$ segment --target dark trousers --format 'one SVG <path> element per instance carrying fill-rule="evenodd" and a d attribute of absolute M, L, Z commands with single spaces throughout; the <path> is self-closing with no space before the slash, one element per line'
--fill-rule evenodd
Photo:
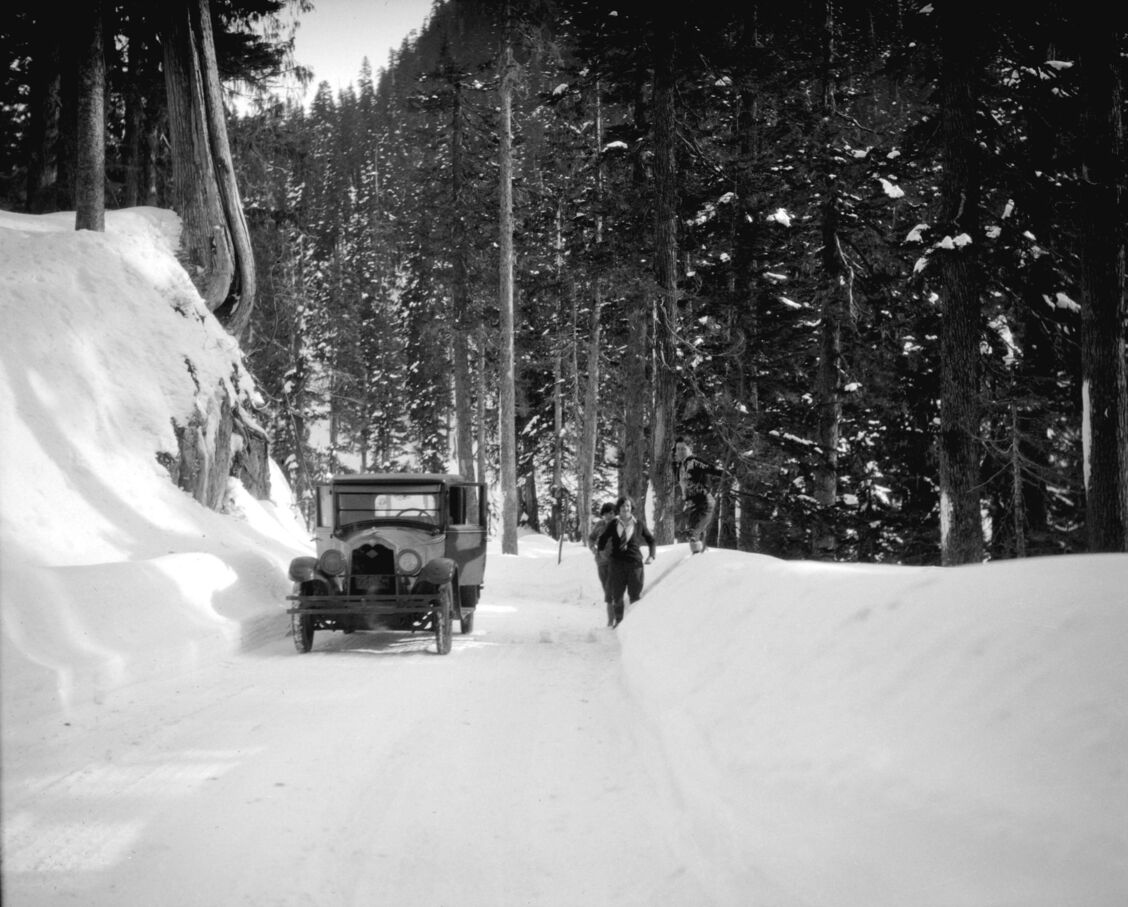
<path fill-rule="evenodd" d="M 615 619 L 615 610 L 610 589 L 610 562 L 597 563 L 597 570 L 603 591 L 608 620 L 608 626 L 612 625 Z"/>
<path fill-rule="evenodd" d="M 610 562 L 599 562 L 597 565 L 597 573 L 603 590 L 605 603 L 612 600 L 609 586 L 610 566 Z"/>
<path fill-rule="evenodd" d="M 691 539 L 704 541 L 704 536 L 713 518 L 716 507 L 715 499 L 710 493 L 703 496 L 695 497 L 690 499 L 690 506 L 686 514 L 686 534 Z"/>
<path fill-rule="evenodd" d="M 609 583 L 608 587 L 614 607 L 616 619 L 621 620 L 624 612 L 624 592 L 632 603 L 638 600 L 641 595 L 644 582 L 644 568 L 642 564 L 632 561 L 622 561 L 612 560 L 610 564 Z"/>

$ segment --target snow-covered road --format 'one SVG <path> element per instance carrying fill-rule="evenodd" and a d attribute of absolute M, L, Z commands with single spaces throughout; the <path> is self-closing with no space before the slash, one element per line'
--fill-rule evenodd
<path fill-rule="evenodd" d="M 439 657 L 431 635 L 318 633 L 311 654 L 298 656 L 287 637 L 203 671 L 126 688 L 65 726 L 28 728 L 8 741 L 23 751 L 4 778 L 6 894 L 14 905 L 251 905 L 698 904 L 709 901 L 678 860 L 679 842 L 670 840 L 672 797 L 661 766 L 654 763 L 619 676 L 617 634 L 600 626 L 602 608 L 589 600 L 483 604 L 471 636 L 456 635 L 451 656 Z"/>

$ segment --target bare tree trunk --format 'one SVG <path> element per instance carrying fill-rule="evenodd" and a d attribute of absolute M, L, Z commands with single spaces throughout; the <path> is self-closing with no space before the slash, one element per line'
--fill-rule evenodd
<path fill-rule="evenodd" d="M 599 394 L 601 346 L 602 333 L 601 329 L 602 291 L 598 276 L 594 287 L 590 321 L 582 409 L 581 438 L 577 455 L 578 485 L 578 528 L 584 538 L 593 512 L 593 497 L 595 458 L 599 417 Z"/>
<path fill-rule="evenodd" d="M 553 395 L 554 411 L 554 426 L 555 436 L 552 493 L 553 506 L 552 513 L 552 537 L 560 540 L 563 536 L 563 490 L 562 486 L 563 476 L 563 398 L 563 362 L 562 355 L 558 349 L 554 362 L 554 391 Z"/>
<path fill-rule="evenodd" d="M 1021 459 L 1021 435 L 1017 402 L 1011 401 L 1011 453 L 1013 525 L 1015 536 L 1015 557 L 1020 558 L 1027 557 L 1025 501 Z"/>
<path fill-rule="evenodd" d="M 621 447 L 620 494 L 631 497 L 640 514 L 645 512 L 645 500 L 648 482 L 645 466 L 647 449 L 647 427 L 651 404 L 651 390 L 647 377 L 647 361 L 650 350 L 653 316 L 650 305 L 642 288 L 638 288 L 629 303 L 633 311 L 630 322 L 633 326 L 628 335 L 625 351 L 621 363 L 622 374 L 623 434 Z"/>
<path fill-rule="evenodd" d="M 515 410 L 514 295 L 513 205 L 512 194 L 513 163 L 512 156 L 512 94 L 516 71 L 511 44 L 510 6 L 507 0 L 504 7 L 504 35 L 499 84 L 500 118 L 499 151 L 499 248 L 499 305 L 501 316 L 499 395 L 500 478 L 502 502 L 502 553 L 515 555 L 518 551 L 517 531 L 518 509 L 516 463 Z"/>
<path fill-rule="evenodd" d="M 1121 35 L 1110 7 L 1082 17 L 1083 40 L 1081 60 L 1085 91 L 1085 159 L 1083 164 L 1082 271 L 1083 300 L 1081 333 L 1083 413 L 1083 438 L 1086 496 L 1086 523 L 1090 550 L 1096 552 L 1128 552 L 1128 388 L 1125 341 L 1125 258 L 1124 235 L 1125 207 L 1123 122 L 1121 116 L 1122 89 L 1118 72 L 1118 48 Z"/>
<path fill-rule="evenodd" d="M 599 389 L 601 358 L 602 275 L 596 273 L 593 285 L 583 399 L 580 409 L 582 420 L 576 461 L 577 473 L 577 527 L 581 539 L 586 539 L 593 512 L 593 492 L 596 444 L 599 419 Z M 600 83 L 597 78 L 594 90 L 595 122 L 595 149 L 599 162 L 596 169 L 596 211 L 602 210 L 604 177 L 601 151 L 603 146 L 603 124 Z M 602 215 L 596 215 L 595 238 L 597 249 L 603 241 Z M 575 378 L 579 383 L 579 369 Z"/>
<path fill-rule="evenodd" d="M 823 191 L 822 228 L 820 356 L 815 383 L 819 458 L 814 470 L 814 497 L 820 510 L 813 533 L 814 554 L 831 555 L 838 546 L 833 512 L 838 496 L 838 449 L 841 419 L 841 334 L 843 318 L 844 268 L 840 251 L 837 167 L 832 160 L 826 160 Z M 831 149 L 836 107 L 836 75 L 835 20 L 833 0 L 824 0 L 822 121 L 825 125 L 821 143 L 824 149 Z"/>
<path fill-rule="evenodd" d="M 648 479 L 646 470 L 647 438 L 652 406 L 652 392 L 648 378 L 648 360 L 651 354 L 650 342 L 653 335 L 653 311 L 645 287 L 637 285 L 630 289 L 627 304 L 629 329 L 620 366 L 622 416 L 620 445 L 619 494 L 631 497 L 639 514 L 645 513 L 645 501 Z M 640 145 L 632 156 L 632 184 L 639 197 L 644 197 L 649 188 L 646 175 L 647 169 Z M 636 80 L 633 107 L 634 126 L 641 135 L 649 129 L 648 111 L 641 82 Z"/>
<path fill-rule="evenodd" d="M 214 311 L 227 301 L 236 270 L 235 251 L 227 228 L 210 146 L 205 111 L 203 76 L 192 33 L 190 11 L 182 5 L 174 4 L 164 8 L 162 38 L 173 177 L 173 206 L 183 221 L 180 258 L 210 311 Z"/>
<path fill-rule="evenodd" d="M 941 514 L 941 558 L 944 565 L 979 563 L 983 555 L 982 517 L 980 511 L 980 368 L 979 353 L 980 281 L 976 256 L 980 194 L 975 114 L 979 59 L 974 36 L 969 36 L 965 26 L 972 4 L 957 3 L 940 6 L 943 61 L 941 125 L 942 161 L 940 228 L 952 238 L 954 249 L 939 252 L 942 303 L 940 436 L 939 443 Z"/>
<path fill-rule="evenodd" d="M 676 161 L 675 82 L 674 72 L 675 38 L 672 23 L 664 16 L 659 16 L 656 39 L 654 89 L 654 158 L 656 223 L 655 246 L 656 277 L 659 288 L 654 339 L 654 396 L 651 441 L 651 485 L 654 489 L 653 532 L 659 545 L 674 542 L 674 488 L 672 456 L 677 403 L 676 340 L 678 329 L 678 244 L 677 221 L 678 194 Z"/>
<path fill-rule="evenodd" d="M 460 474 L 471 479 L 474 475 L 473 438 L 473 408 L 470 384 L 468 317 L 470 302 L 465 231 L 456 228 L 453 237 L 452 297 L 453 315 L 452 350 L 455 421 L 455 454 Z M 463 194 L 463 178 L 461 83 L 456 77 L 453 86 L 453 104 L 451 130 L 452 205 L 455 214 L 454 223 L 459 225 L 464 203 Z"/>
<path fill-rule="evenodd" d="M 760 145 L 758 97 L 754 85 L 746 83 L 742 88 L 737 127 L 741 159 L 737 172 L 739 205 L 736 209 L 734 275 L 737 282 L 733 289 L 739 329 L 744 335 L 744 354 L 736 357 L 738 399 L 745 399 L 750 423 L 751 449 L 756 450 L 756 436 L 760 414 L 759 380 L 760 332 L 760 314 L 757 287 L 761 270 L 758 251 L 762 218 L 757 216 L 759 204 L 754 185 L 753 172 Z M 756 552 L 760 546 L 759 523 L 755 518 L 752 490 L 753 474 L 742 457 L 738 462 L 740 466 L 739 526 L 737 532 L 737 549 Z M 748 32 L 744 38 L 755 53 L 761 50 L 754 9 L 749 11 Z"/>
<path fill-rule="evenodd" d="M 477 433 L 477 449 L 476 453 L 477 475 L 477 480 L 481 482 L 487 481 L 487 449 L 488 439 L 486 423 L 487 379 L 485 348 L 486 350 L 485 328 L 481 327 L 478 332 L 478 353 L 479 367 L 476 371 L 477 381 L 476 415 Z"/>
<path fill-rule="evenodd" d="M 257 281 L 251 240 L 238 188 L 227 134 L 226 117 L 219 78 L 209 0 L 197 0 L 192 9 L 192 27 L 197 36 L 198 48 L 197 54 L 201 70 L 206 130 L 223 213 L 225 229 L 230 238 L 234 256 L 234 273 L 224 301 L 214 312 L 232 336 L 240 338 L 249 324 L 255 302 Z"/>
<path fill-rule="evenodd" d="M 80 31 L 87 39 L 79 66 L 78 131 L 76 162 L 76 230 L 105 231 L 105 63 L 103 41 L 103 5 L 101 0 L 92 0 L 76 8 L 75 14 L 81 17 L 82 27 Z"/>

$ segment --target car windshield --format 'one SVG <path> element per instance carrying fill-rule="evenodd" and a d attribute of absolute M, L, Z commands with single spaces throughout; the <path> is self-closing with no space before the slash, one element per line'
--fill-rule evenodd
<path fill-rule="evenodd" d="M 337 527 L 376 520 L 414 520 L 436 525 L 440 522 L 440 496 L 437 490 L 414 489 L 406 488 L 391 490 L 351 490 L 337 494 Z"/>

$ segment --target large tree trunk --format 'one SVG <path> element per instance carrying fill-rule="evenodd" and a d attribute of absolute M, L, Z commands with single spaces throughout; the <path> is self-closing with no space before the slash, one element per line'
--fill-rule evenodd
<path fill-rule="evenodd" d="M 938 253 L 942 298 L 939 469 L 941 505 L 941 563 L 951 565 L 981 562 L 983 553 L 982 519 L 980 512 L 980 365 L 979 354 L 980 282 L 976 250 L 980 237 L 978 218 L 980 195 L 975 113 L 979 58 L 973 34 L 970 38 L 965 24 L 972 4 L 940 5 L 943 62 L 940 139 L 943 168 L 939 230 L 953 240 L 953 248 Z"/>
<path fill-rule="evenodd" d="M 819 458 L 814 469 L 814 498 L 820 510 L 813 533 L 814 554 L 831 556 L 837 547 L 833 509 L 838 499 L 838 450 L 841 420 L 841 334 L 844 317 L 845 269 L 840 250 L 838 184 L 834 160 L 824 160 L 822 219 L 821 294 L 821 316 L 818 365 L 815 382 Z M 838 145 L 834 142 L 836 102 L 835 20 L 833 0 L 827 0 L 824 8 L 823 41 L 822 146 L 828 150 Z"/>
<path fill-rule="evenodd" d="M 648 297 L 648 288 L 637 285 L 630 288 L 626 305 L 628 330 L 624 351 L 619 364 L 620 400 L 622 407 L 619 470 L 619 494 L 629 496 L 640 514 L 645 514 L 645 499 L 648 480 L 646 466 L 648 430 L 653 404 L 648 372 L 648 360 L 651 353 L 653 306 Z M 643 82 L 637 77 L 634 86 L 633 109 L 634 127 L 641 136 L 650 128 Z M 637 198 L 645 198 L 648 190 L 647 167 L 640 142 L 632 156 L 632 184 Z"/>
<path fill-rule="evenodd" d="M 482 325 L 477 332 L 477 349 L 479 366 L 476 370 L 477 382 L 477 393 L 475 405 L 477 433 L 477 448 L 476 452 L 477 480 L 486 483 L 488 475 L 488 438 L 486 414 L 487 410 L 487 395 L 488 391 L 486 369 L 487 356 L 485 352 L 487 348 L 486 328 Z"/>
<path fill-rule="evenodd" d="M 751 76 L 745 76 L 747 82 L 742 88 L 737 123 L 740 158 L 736 172 L 739 205 L 735 206 L 734 273 L 733 297 L 738 329 L 743 334 L 745 354 L 734 356 L 736 397 L 746 402 L 749 439 L 742 447 L 755 451 L 760 412 L 759 395 L 760 355 L 760 312 L 757 288 L 762 267 L 759 258 L 762 202 L 757 196 L 753 180 L 760 142 L 757 94 Z M 737 549 L 756 552 L 760 548 L 759 529 L 752 494 L 755 478 L 752 470 L 741 457 L 740 465 L 739 527 L 737 533 Z M 745 40 L 757 53 L 761 49 L 755 22 L 749 22 Z"/>
<path fill-rule="evenodd" d="M 628 333 L 625 351 L 621 361 L 621 389 L 623 410 L 622 427 L 623 431 L 620 462 L 620 494 L 631 498 L 640 515 L 644 513 L 647 484 L 646 464 L 648 418 L 652 405 L 651 390 L 647 374 L 647 363 L 652 333 L 652 307 L 643 289 L 637 288 L 628 304 L 632 311 L 629 321 L 631 328 Z"/>
<path fill-rule="evenodd" d="M 594 286 L 590 318 L 582 408 L 582 422 L 580 430 L 580 442 L 577 454 L 578 492 L 577 510 L 578 514 L 578 528 L 581 534 L 581 538 L 585 538 L 593 511 L 593 497 L 595 457 L 599 419 L 599 395 L 601 344 L 602 337 L 601 314 L 603 304 L 601 284 L 598 277 Z"/>
<path fill-rule="evenodd" d="M 86 40 L 79 66 L 79 78 L 76 168 L 76 209 L 75 226 L 77 230 L 105 231 L 105 80 L 106 72 L 103 39 L 103 6 L 101 0 L 92 0 L 75 8 Z"/>
<path fill-rule="evenodd" d="M 1128 551 L 1128 384 L 1126 380 L 1125 342 L 1124 147 L 1118 53 L 1120 36 L 1109 8 L 1080 17 L 1083 39 L 1081 59 L 1086 107 L 1082 226 L 1082 285 L 1084 294 L 1081 331 L 1086 520 L 1090 551 L 1102 552 Z"/>
<path fill-rule="evenodd" d="M 655 357 L 654 378 L 655 387 L 651 441 L 651 484 L 654 490 L 653 531 L 659 545 L 674 542 L 674 485 L 672 463 L 672 446 L 677 432 L 675 424 L 677 405 L 676 338 L 678 329 L 678 246 L 677 223 L 678 192 L 676 160 L 675 83 L 674 71 L 675 39 L 672 23 L 663 15 L 658 18 L 656 39 L 654 89 L 655 259 L 659 295 L 656 305 L 654 348 Z"/>
<path fill-rule="evenodd" d="M 518 510 L 515 422 L 514 281 L 513 218 L 512 184 L 513 172 L 512 149 L 512 94 L 516 71 L 511 46 L 511 30 L 509 0 L 505 4 L 504 42 L 499 83 L 500 108 L 499 163 L 499 304 L 501 317 L 499 396 L 500 477 L 502 504 L 502 553 L 518 554 L 517 528 Z"/>
<path fill-rule="evenodd" d="M 233 249 L 235 271 L 225 299 L 214 313 L 235 338 L 241 337 L 249 324 L 255 301 L 257 281 L 251 240 L 238 188 L 226 127 L 226 117 L 219 78 L 209 0 L 197 0 L 192 7 L 191 25 L 195 34 L 202 77 L 205 122 L 223 213 L 225 227 Z"/>
<path fill-rule="evenodd" d="M 577 528 L 581 539 L 586 539 L 593 514 L 593 487 L 598 419 L 601 345 L 602 275 L 596 274 L 593 282 L 585 376 L 580 414 L 579 442 L 576 459 L 577 477 Z M 598 160 L 595 177 L 596 185 L 596 211 L 602 210 L 604 182 L 602 155 L 603 141 L 603 126 L 600 84 L 597 78 L 594 90 L 595 124 L 595 149 Z M 600 247 L 603 241 L 603 229 L 602 216 L 597 213 L 595 231 L 596 248 Z M 578 368 L 575 381 L 580 381 Z"/>
<path fill-rule="evenodd" d="M 173 204 L 183 223 L 179 256 L 209 310 L 214 311 L 226 302 L 236 271 L 235 252 L 227 226 L 213 163 L 205 111 L 203 76 L 193 37 L 189 10 L 182 4 L 172 4 L 165 9 L 162 25 L 162 38 L 172 164 Z"/>

